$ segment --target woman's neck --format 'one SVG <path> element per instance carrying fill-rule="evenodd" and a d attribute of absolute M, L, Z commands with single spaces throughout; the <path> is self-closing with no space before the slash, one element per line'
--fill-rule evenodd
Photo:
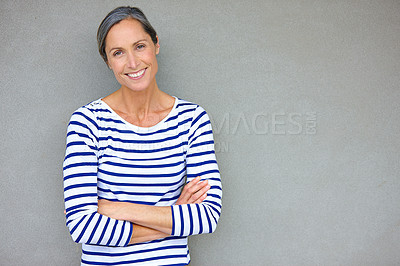
<path fill-rule="evenodd" d="M 169 113 L 173 106 L 175 100 L 173 97 L 162 91 L 160 91 L 157 85 L 143 91 L 134 91 L 126 87 L 121 87 L 120 89 L 103 99 L 112 109 L 128 122 L 140 126 L 150 126 L 159 122 Z"/>
<path fill-rule="evenodd" d="M 126 113 L 133 115 L 141 116 L 146 115 L 157 109 L 157 105 L 158 107 L 162 101 L 162 93 L 159 89 L 157 85 L 151 88 L 141 91 L 134 91 L 126 87 L 122 87 L 116 92 L 119 92 L 116 98 L 118 102 L 118 107 L 122 109 Z"/>

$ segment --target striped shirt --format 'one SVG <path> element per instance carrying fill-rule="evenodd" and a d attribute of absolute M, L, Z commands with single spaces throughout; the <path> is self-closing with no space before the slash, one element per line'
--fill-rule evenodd
<path fill-rule="evenodd" d="M 146 128 L 133 125 L 123 119 L 100 99 L 92 102 L 80 108 L 72 114 L 67 131 L 66 153 L 63 166 L 64 184 L 64 194 L 66 213 L 66 224 L 74 241 L 82 244 L 82 254 L 81 265 L 186 265 L 191 261 L 187 244 L 187 236 L 213 232 L 217 225 L 221 210 L 221 199 L 222 193 L 220 176 L 214 150 L 214 144 L 210 120 L 204 109 L 195 104 L 176 98 L 174 105 L 170 112 L 164 119 L 154 126 Z M 97 199 L 103 199 L 158 206 L 171 206 L 172 214 L 172 233 L 170 237 L 147 242 L 129 245 L 133 230 L 133 225 L 127 221 L 116 220 L 97 213 Z M 184 185 L 199 175 L 204 180 L 208 180 L 211 187 L 205 200 L 199 204 L 174 205 L 179 196 Z"/>

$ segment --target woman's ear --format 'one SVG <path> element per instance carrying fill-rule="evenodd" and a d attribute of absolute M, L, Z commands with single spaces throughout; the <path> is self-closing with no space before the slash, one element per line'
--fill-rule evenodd
<path fill-rule="evenodd" d="M 156 36 L 157 40 L 157 43 L 155 44 L 156 50 L 156 55 L 159 54 L 160 45 L 159 44 L 159 40 L 158 36 Z"/>

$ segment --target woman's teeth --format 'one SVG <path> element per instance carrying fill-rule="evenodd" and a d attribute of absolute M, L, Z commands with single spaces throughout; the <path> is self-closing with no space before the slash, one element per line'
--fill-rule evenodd
<path fill-rule="evenodd" d="M 135 78 L 140 76 L 144 74 L 145 70 L 145 69 L 142 70 L 132 74 L 126 74 L 130 77 Z"/>

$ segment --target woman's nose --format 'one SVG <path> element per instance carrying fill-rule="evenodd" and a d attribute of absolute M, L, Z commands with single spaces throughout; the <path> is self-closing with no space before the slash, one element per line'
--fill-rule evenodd
<path fill-rule="evenodd" d="M 128 55 L 128 59 L 127 66 L 133 69 L 135 69 L 139 66 L 140 62 L 139 58 L 133 53 L 129 53 Z"/>

